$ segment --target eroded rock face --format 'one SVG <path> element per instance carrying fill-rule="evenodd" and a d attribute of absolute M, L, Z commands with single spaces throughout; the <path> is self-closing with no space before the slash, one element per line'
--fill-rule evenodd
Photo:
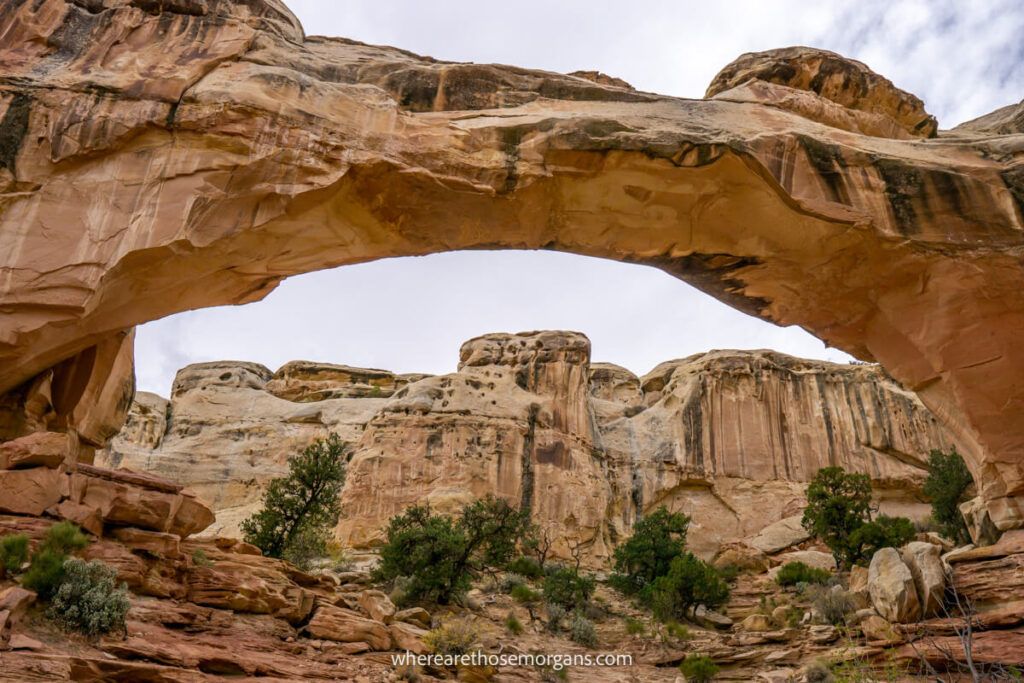
<path fill-rule="evenodd" d="M 332 431 L 348 442 L 351 454 L 338 535 L 347 544 L 362 548 L 378 543 L 390 517 L 423 502 L 445 513 L 490 492 L 528 509 L 556 541 L 555 553 L 566 557 L 569 544 L 584 543 L 589 562 L 602 563 L 640 515 L 663 504 L 693 516 L 688 546 L 711 558 L 722 543 L 745 539 L 769 555 L 807 539 L 799 521 L 806 483 L 819 468 L 832 463 L 870 474 L 886 512 L 923 518 L 930 508 L 916 496 L 924 475 L 923 457 L 933 448 L 947 449 L 955 442 L 913 395 L 899 387 L 878 368 L 807 361 L 772 352 L 717 351 L 661 365 L 642 379 L 617 366 L 589 363 L 590 341 L 570 331 L 487 335 L 463 344 L 459 371 L 406 384 L 386 398 L 376 397 L 367 383 L 352 386 L 352 377 L 372 377 L 391 387 L 401 381 L 388 373 L 347 368 L 337 375 L 311 374 L 308 389 L 291 369 L 328 367 L 310 363 L 290 363 L 277 372 L 237 362 L 194 365 L 180 371 L 169 405 L 147 394 L 132 408 L 124 431 L 98 461 L 156 473 L 187 484 L 218 511 L 212 531 L 238 533 L 238 523 L 255 509 L 266 481 L 285 472 L 288 457 Z M 273 395 L 287 373 L 290 401 Z"/>
<path fill-rule="evenodd" d="M 0 305 L 6 314 L 0 336 L 0 428 L 7 439 L 40 429 L 71 427 L 96 447 L 116 432 L 125 375 L 103 371 L 133 325 L 181 310 L 259 300 L 287 275 L 379 258 L 465 248 L 550 248 L 658 266 L 742 310 L 785 325 L 797 324 L 863 359 L 876 359 L 929 406 L 959 440 L 999 531 L 1023 524 L 1024 406 L 1019 380 L 1024 364 L 1024 273 L 1020 266 L 1024 185 L 1014 112 L 1001 112 L 945 137 L 918 101 L 856 62 L 802 47 L 742 57 L 713 82 L 711 100 L 683 100 L 642 93 L 599 75 L 570 76 L 498 66 L 448 63 L 341 39 L 306 37 L 296 19 L 277 0 L 148 2 L 16 1 L 0 20 L 5 84 L 0 90 Z"/>

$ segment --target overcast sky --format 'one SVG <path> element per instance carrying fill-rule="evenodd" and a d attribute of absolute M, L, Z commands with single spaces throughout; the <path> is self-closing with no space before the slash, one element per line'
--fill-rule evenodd
<path fill-rule="evenodd" d="M 175 372 L 188 363 L 228 359 L 257 361 L 275 369 L 288 360 L 304 359 L 410 372 L 453 372 L 461 342 L 486 332 L 568 328 L 586 333 L 593 342 L 593 359 L 616 362 L 642 375 L 659 362 L 714 348 L 772 348 L 800 356 L 839 360 L 848 358 L 798 328 L 779 328 L 735 311 L 663 273 L 650 268 L 564 254 L 541 252 L 459 252 L 419 258 L 387 260 L 291 278 L 260 303 L 180 314 L 139 328 L 137 347 L 138 388 L 167 395 Z M 943 129 L 1024 98 L 1024 5 L 1013 0 L 977 2 L 906 1 L 810 2 L 649 1 L 481 0 L 286 0 L 310 34 L 343 36 L 370 43 L 393 45 L 444 60 L 502 63 L 562 72 L 593 68 L 626 80 L 639 89 L 684 97 L 700 97 L 717 71 L 741 53 L 799 44 L 827 48 L 858 59 L 923 99 Z"/>

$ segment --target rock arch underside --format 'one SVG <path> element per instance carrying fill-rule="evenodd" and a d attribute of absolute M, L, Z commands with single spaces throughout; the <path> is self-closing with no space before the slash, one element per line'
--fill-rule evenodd
<path fill-rule="evenodd" d="M 1024 526 L 1024 145 L 1022 107 L 1010 107 L 944 132 L 920 101 L 859 63 L 818 49 L 792 48 L 742 56 L 717 75 L 704 100 L 681 99 L 636 91 L 621 81 L 591 72 L 566 75 L 510 67 L 447 62 L 339 38 L 308 37 L 294 16 L 277 0 L 35 0 L 5 3 L 0 19 L 0 441 L 44 429 L 76 433 L 83 460 L 118 432 L 133 394 L 131 329 L 138 324 L 192 308 L 258 301 L 289 275 L 382 258 L 463 249 L 553 249 L 655 266 L 748 313 L 782 325 L 797 325 L 863 360 L 875 360 L 923 401 L 962 445 L 992 524 L 1002 530 Z"/>

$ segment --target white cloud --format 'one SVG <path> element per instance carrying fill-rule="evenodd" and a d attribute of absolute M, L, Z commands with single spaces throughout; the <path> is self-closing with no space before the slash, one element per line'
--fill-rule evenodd
<path fill-rule="evenodd" d="M 593 340 L 595 360 L 614 361 L 642 374 L 661 361 L 715 348 L 775 348 L 795 355 L 841 360 L 847 358 L 796 327 L 783 329 L 743 315 L 659 271 L 639 266 L 546 252 L 464 252 L 413 259 L 395 259 L 292 278 L 262 302 L 246 306 L 201 310 L 140 327 L 137 346 L 139 388 L 167 394 L 175 370 L 190 362 L 230 359 L 257 361 L 275 369 L 288 360 L 299 358 L 403 371 L 450 372 L 456 366 L 460 342 L 484 332 L 574 328 Z M 393 45 L 446 60 L 507 63 L 562 72 L 594 68 L 627 80 L 640 89 L 687 97 L 699 97 L 718 70 L 741 53 L 797 44 L 827 48 L 859 59 L 922 99 L 944 128 L 1018 100 L 1024 92 L 1024 7 L 1007 0 L 985 3 L 864 0 L 855 3 L 759 2 L 695 2 L 635 0 L 629 3 L 523 0 L 505 4 L 480 0 L 378 1 L 291 0 L 290 5 L 310 33 L 340 35 L 371 43 Z"/>

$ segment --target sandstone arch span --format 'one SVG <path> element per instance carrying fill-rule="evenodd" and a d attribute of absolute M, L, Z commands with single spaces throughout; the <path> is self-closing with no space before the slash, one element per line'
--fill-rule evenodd
<path fill-rule="evenodd" d="M 563 75 L 506 67 L 438 62 L 395 49 L 305 35 L 297 20 L 276 0 L 39 0 L 10 3 L 0 15 L 0 390 L 6 393 L 2 426 L 6 437 L 53 421 L 74 428 L 92 445 L 102 445 L 123 415 L 131 326 L 185 309 L 257 300 L 291 274 L 385 257 L 484 247 L 564 250 L 660 267 L 740 309 L 781 324 L 798 324 L 831 344 L 864 359 L 875 358 L 922 399 L 962 440 L 990 514 L 1000 529 L 1024 525 L 1024 353 L 1018 336 L 1024 328 L 1024 170 L 1019 109 L 1005 109 L 941 134 L 921 102 L 856 62 L 804 47 L 744 56 L 722 71 L 702 101 L 640 93 L 599 73 Z"/>

